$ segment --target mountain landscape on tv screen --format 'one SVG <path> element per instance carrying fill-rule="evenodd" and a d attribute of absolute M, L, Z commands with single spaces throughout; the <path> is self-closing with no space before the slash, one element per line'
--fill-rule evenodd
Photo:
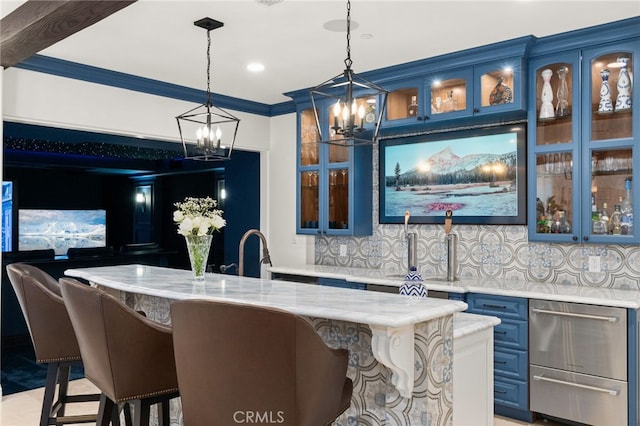
<path fill-rule="evenodd" d="M 69 248 L 106 247 L 106 212 L 102 210 L 52 210 L 20 209 L 19 214 L 19 251 L 47 249 L 54 249 L 56 256 L 66 255 Z"/>

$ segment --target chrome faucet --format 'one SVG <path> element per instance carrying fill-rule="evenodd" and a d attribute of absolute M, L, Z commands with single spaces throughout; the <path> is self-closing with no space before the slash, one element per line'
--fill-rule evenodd
<path fill-rule="evenodd" d="M 244 276 L 244 246 L 246 241 L 248 237 L 254 234 L 259 236 L 261 240 L 263 247 L 263 257 L 260 261 L 260 264 L 264 264 L 268 263 L 271 267 L 272 265 L 266 239 L 264 235 L 260 231 L 256 229 L 250 229 L 243 235 L 240 241 L 239 248 L 239 255 L 238 276 Z"/>
<path fill-rule="evenodd" d="M 457 235 L 451 233 L 452 217 L 453 213 L 451 210 L 447 210 L 445 214 L 445 243 L 447 258 L 447 266 L 446 277 L 447 281 L 456 281 L 458 278 L 458 272 L 457 249 L 458 240 Z"/>
<path fill-rule="evenodd" d="M 410 216 L 410 212 L 405 210 L 405 216 L 404 229 L 405 237 L 407 245 L 407 272 L 411 271 L 413 268 L 417 268 L 417 234 L 414 232 L 408 232 L 408 224 Z"/>

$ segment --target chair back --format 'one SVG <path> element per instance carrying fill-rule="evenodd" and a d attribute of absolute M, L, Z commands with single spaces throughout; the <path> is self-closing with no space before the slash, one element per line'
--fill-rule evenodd
<path fill-rule="evenodd" d="M 172 339 L 170 329 L 154 322 L 139 314 L 114 297 L 99 289 L 82 283 L 72 278 L 61 278 L 60 283 L 62 292 L 78 341 L 85 369 L 85 375 L 108 397 L 115 403 L 145 398 L 151 395 L 159 395 L 178 392 Z"/>
<path fill-rule="evenodd" d="M 68 313 L 61 295 L 60 287 L 57 281 L 47 273 L 36 267 L 25 263 L 13 263 L 6 266 L 7 273 L 17 298 L 27 325 L 34 348 L 37 363 L 44 363 L 79 360 L 81 359 L 80 352 L 75 334 Z"/>
<path fill-rule="evenodd" d="M 253 422 L 262 424 L 275 423 L 283 425 L 316 426 L 332 422 L 340 413 L 346 386 L 348 393 L 346 397 L 347 405 L 351 395 L 351 381 L 346 379 L 347 351 L 328 348 L 312 327 L 302 318 L 282 310 L 252 306 L 201 300 L 186 300 L 171 303 L 171 312 L 176 364 L 185 424 L 192 426 L 203 425 L 224 425 Z"/>

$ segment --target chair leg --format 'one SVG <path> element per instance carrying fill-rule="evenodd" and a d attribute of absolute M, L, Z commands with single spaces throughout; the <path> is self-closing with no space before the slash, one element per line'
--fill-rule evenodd
<path fill-rule="evenodd" d="M 170 426 L 170 421 L 169 400 L 167 399 L 161 401 L 157 403 L 158 417 L 158 426 Z"/>
<path fill-rule="evenodd" d="M 134 426 L 148 426 L 150 419 L 150 403 L 146 400 L 136 400 L 134 403 Z"/>
<path fill-rule="evenodd" d="M 57 401 L 54 405 L 52 415 L 56 417 L 64 417 L 67 399 L 69 378 L 70 378 L 71 369 L 69 364 L 63 364 L 59 364 L 58 369 L 57 379 L 58 387 L 58 396 Z"/>
<path fill-rule="evenodd" d="M 59 363 L 52 362 L 48 364 L 45 385 L 45 389 L 41 413 L 40 426 L 47 426 L 51 423 L 49 421 L 51 414 L 51 410 L 55 394 L 59 364 Z"/>
<path fill-rule="evenodd" d="M 133 421 L 131 413 L 131 408 L 129 403 L 124 403 L 123 408 L 125 423 L 126 426 L 133 426 Z"/>
<path fill-rule="evenodd" d="M 100 397 L 98 416 L 96 422 L 96 426 L 109 426 L 110 423 L 112 423 L 114 415 L 118 417 L 118 406 L 105 395 L 103 393 Z"/>

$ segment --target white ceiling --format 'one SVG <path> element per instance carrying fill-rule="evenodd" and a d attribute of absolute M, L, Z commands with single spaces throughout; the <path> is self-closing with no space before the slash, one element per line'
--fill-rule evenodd
<path fill-rule="evenodd" d="M 212 31 L 212 92 L 268 104 L 291 100 L 282 93 L 316 85 L 342 72 L 346 55 L 346 32 L 327 31 L 322 25 L 328 21 L 346 18 L 346 1 L 285 0 L 272 6 L 266 6 L 254 0 L 203 1 L 139 0 L 128 7 L 40 52 L 44 55 L 203 90 L 206 86 L 206 31 L 193 25 L 196 20 L 208 17 L 224 22 L 223 28 Z M 493 1 L 471 0 L 416 0 L 412 1 L 352 0 L 351 14 L 358 27 L 352 30 L 351 51 L 353 69 L 357 73 L 528 35 L 540 37 L 640 15 L 640 0 L 603 1 L 553 0 L 511 0 Z M 3 17 L 20 5 L 23 1 L 1 0 L 0 12 Z M 250 61 L 260 61 L 267 67 L 261 74 L 253 74 L 244 69 Z"/>

